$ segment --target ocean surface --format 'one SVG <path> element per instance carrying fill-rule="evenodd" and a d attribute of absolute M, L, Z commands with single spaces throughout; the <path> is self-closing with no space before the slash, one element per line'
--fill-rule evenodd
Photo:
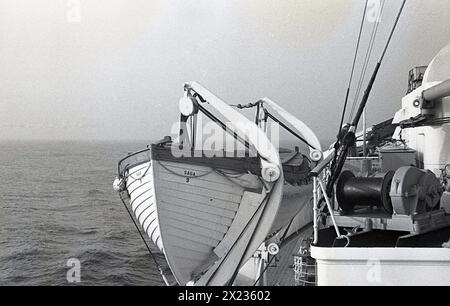
<path fill-rule="evenodd" d="M 76 285 L 165 285 L 118 196 L 112 188 L 112 183 L 116 175 L 118 160 L 130 152 L 145 148 L 146 143 L 106 142 L 16 142 L 2 141 L 0 147 L 0 285 L 74 285 L 68 282 L 66 275 L 73 266 L 68 266 L 68 262 L 72 257 L 80 261 L 80 282 Z M 162 254 L 158 254 L 158 258 L 163 259 Z"/>
<path fill-rule="evenodd" d="M 129 153 L 144 149 L 148 143 L 138 142 L 36 142 L 0 141 L 0 285 L 165 285 L 154 263 L 116 192 L 112 189 L 112 183 L 117 174 L 117 162 Z M 80 262 L 80 283 L 68 282 L 67 274 L 74 276 L 71 263 L 74 258 Z M 154 250 L 160 265 L 166 266 L 163 254 Z M 147 242 L 151 243 L 146 235 Z"/>

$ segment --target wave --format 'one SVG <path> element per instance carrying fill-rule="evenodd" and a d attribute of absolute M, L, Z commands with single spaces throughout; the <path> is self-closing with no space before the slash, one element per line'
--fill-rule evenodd
<path fill-rule="evenodd" d="M 90 197 L 98 197 L 98 196 L 106 194 L 105 191 L 98 189 L 91 189 L 87 191 L 87 196 Z"/>
<path fill-rule="evenodd" d="M 81 265 L 81 285 L 161 285 L 162 281 L 152 260 L 130 221 L 111 185 L 116 173 L 117 162 L 124 153 L 140 146 L 133 143 L 88 143 L 84 144 L 62 143 L 55 144 L 37 142 L 32 145 L 8 144 L 8 150 L 12 153 L 2 155 L 0 161 L 4 166 L 0 174 L 3 184 L 0 200 L 0 247 L 0 285 L 68 285 L 66 278 L 68 268 L 66 264 L 69 258 L 79 258 Z M 158 254 L 158 259 L 164 264 L 164 255 Z"/>

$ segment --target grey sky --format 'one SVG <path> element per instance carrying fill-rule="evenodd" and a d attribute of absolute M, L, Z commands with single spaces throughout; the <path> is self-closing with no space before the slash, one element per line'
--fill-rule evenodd
<path fill-rule="evenodd" d="M 294 0 L 290 1 L 246 0 L 188 0 L 178 1 L 156 0 L 123 1 L 117 0 L 80 0 L 80 21 L 73 20 L 73 0 L 0 0 L 0 139 L 157 139 L 169 133 L 172 125 L 178 118 L 178 101 L 182 94 L 182 84 L 186 81 L 198 81 L 229 103 L 247 103 L 266 96 L 277 102 L 311 126 L 321 139 L 330 139 L 335 135 L 343 103 L 364 0 Z M 406 90 L 408 70 L 416 65 L 427 64 L 438 51 L 450 41 L 450 0 L 409 0 L 374 88 L 369 107 L 368 122 L 374 123 L 392 116 Z M 387 0 L 369 70 L 370 74 L 384 44 L 400 3 L 396 0 Z M 371 24 L 367 24 L 362 47 L 365 52 Z"/>

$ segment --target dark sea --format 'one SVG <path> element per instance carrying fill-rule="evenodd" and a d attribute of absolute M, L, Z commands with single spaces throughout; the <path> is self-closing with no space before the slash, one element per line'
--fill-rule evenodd
<path fill-rule="evenodd" d="M 0 143 L 0 285 L 74 285 L 66 279 L 67 273 L 72 266 L 68 266 L 68 260 L 72 258 L 78 259 L 80 263 L 80 282 L 76 285 L 164 285 L 162 280 L 152 260 L 112 185 L 117 171 L 117 161 L 130 152 L 145 148 L 146 143 L 108 142 L 14 142 L 5 141 Z M 158 258 L 163 258 L 162 254 L 158 254 Z"/>

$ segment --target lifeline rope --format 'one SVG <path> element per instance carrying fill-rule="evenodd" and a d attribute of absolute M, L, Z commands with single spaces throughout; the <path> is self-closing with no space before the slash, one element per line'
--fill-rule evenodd
<path fill-rule="evenodd" d="M 137 224 L 127 206 L 122 196 L 122 193 L 119 193 L 119 196 L 122 202 L 132 221 L 141 238 L 145 245 L 158 270 L 163 280 L 167 286 L 170 286 L 170 284 L 167 279 L 167 278 L 164 273 L 162 268 L 158 262 L 157 261 L 155 256 L 151 250 L 140 230 Z"/>
<path fill-rule="evenodd" d="M 208 172 L 206 172 L 200 175 L 196 175 L 195 177 L 187 175 L 180 174 L 176 172 L 169 168 L 159 161 L 158 160 L 158 164 L 167 171 L 172 174 L 180 177 L 187 178 L 199 178 L 208 175 L 216 170 L 213 169 L 215 168 L 212 168 L 212 170 Z"/>
<path fill-rule="evenodd" d="M 147 174 L 151 167 L 151 161 L 149 161 L 148 164 L 147 168 L 143 174 L 138 178 L 136 178 L 132 176 L 133 174 L 138 172 L 142 170 L 143 168 L 137 170 L 131 173 L 129 173 L 125 176 L 123 178 L 124 181 L 128 179 L 129 178 L 131 178 L 135 180 L 139 180 L 143 178 Z"/>

